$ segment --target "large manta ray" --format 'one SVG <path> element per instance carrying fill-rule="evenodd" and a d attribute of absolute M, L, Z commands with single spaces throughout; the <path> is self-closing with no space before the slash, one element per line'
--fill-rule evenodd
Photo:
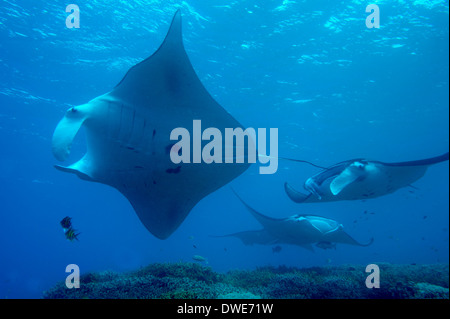
<path fill-rule="evenodd" d="M 392 193 L 399 189 L 410 185 L 422 177 L 429 166 L 438 163 L 449 160 L 449 152 L 436 157 L 421 160 L 393 163 L 387 163 L 362 159 L 355 159 L 342 162 L 325 169 L 306 180 L 304 187 L 310 194 L 304 194 L 296 190 L 287 183 L 285 183 L 285 190 L 290 199 L 297 203 L 320 202 L 324 202 L 344 200 L 356 200 L 373 198 Z"/>
<path fill-rule="evenodd" d="M 367 246 L 373 243 L 373 237 L 367 244 L 362 244 L 358 242 L 345 232 L 342 225 L 334 220 L 318 216 L 310 215 L 295 215 L 287 218 L 277 219 L 266 216 L 256 211 L 245 202 L 236 194 L 236 195 L 258 222 L 263 226 L 263 230 L 249 231 L 245 231 L 222 236 L 213 236 L 216 237 L 237 237 L 246 245 L 260 244 L 261 245 L 288 244 L 297 245 L 306 249 L 313 251 L 312 243 L 318 247 L 324 249 L 334 247 L 336 243 L 340 243 L 361 246 Z"/>
<path fill-rule="evenodd" d="M 171 131 L 176 128 L 186 128 L 193 137 L 193 120 L 201 120 L 201 126 L 219 129 L 223 136 L 225 128 L 243 127 L 210 96 L 195 73 L 183 46 L 181 13 L 177 11 L 163 43 L 154 54 L 131 68 L 117 86 L 109 92 L 94 99 L 83 105 L 70 108 L 55 129 L 52 142 L 53 155 L 59 160 L 63 161 L 68 157 L 73 139 L 82 125 L 86 128 L 87 152 L 81 160 L 67 167 L 55 166 L 60 170 L 72 173 L 85 180 L 102 183 L 114 187 L 128 199 L 145 227 L 155 236 L 161 239 L 169 237 L 179 226 L 194 206 L 204 197 L 235 178 L 248 168 L 248 163 L 205 163 L 186 163 L 174 164 L 171 160 L 169 154 L 174 143 L 170 138 Z"/>

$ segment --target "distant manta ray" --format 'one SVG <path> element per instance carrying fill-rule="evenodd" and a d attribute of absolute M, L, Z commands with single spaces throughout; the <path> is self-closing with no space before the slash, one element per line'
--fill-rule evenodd
<path fill-rule="evenodd" d="M 287 218 L 277 219 L 266 216 L 256 211 L 245 202 L 236 194 L 236 195 L 258 222 L 263 226 L 262 230 L 240 232 L 222 236 L 212 236 L 215 237 L 237 237 L 246 245 L 251 245 L 258 244 L 262 245 L 291 244 L 313 251 L 313 244 L 322 249 L 335 248 L 335 243 L 340 243 L 361 246 L 370 246 L 373 242 L 373 237 L 367 244 L 362 244 L 358 242 L 345 232 L 342 225 L 335 220 L 313 215 L 294 215 Z"/>
<path fill-rule="evenodd" d="M 290 199 L 298 203 L 323 202 L 346 200 L 357 200 L 374 198 L 395 192 L 399 189 L 410 185 L 422 177 L 429 166 L 438 163 L 449 160 L 449 152 L 436 157 L 421 160 L 393 163 L 387 163 L 362 159 L 357 159 L 345 161 L 324 169 L 317 174 L 307 179 L 303 187 L 310 193 L 304 194 L 296 190 L 286 182 L 285 184 L 285 190 Z"/>
<path fill-rule="evenodd" d="M 85 127 L 87 146 L 87 152 L 81 160 L 67 167 L 55 166 L 60 170 L 75 174 L 82 179 L 105 184 L 114 187 L 128 199 L 144 226 L 157 238 L 164 239 L 168 237 L 176 230 L 196 204 L 204 197 L 221 187 L 241 174 L 249 167 L 249 163 L 217 163 L 173 164 L 169 155 L 173 141 L 169 139 L 174 128 L 187 128 L 192 136 L 192 120 L 201 120 L 203 125 L 217 129 L 224 135 L 225 128 L 242 128 L 241 124 L 237 121 L 212 98 L 196 75 L 183 46 L 181 12 L 177 11 L 174 16 L 171 25 L 163 43 L 153 55 L 130 68 L 118 85 L 109 92 L 90 101 L 86 104 L 70 108 L 55 129 L 52 141 L 52 150 L 55 157 L 63 162 L 69 155 L 72 142 L 81 126 Z"/>

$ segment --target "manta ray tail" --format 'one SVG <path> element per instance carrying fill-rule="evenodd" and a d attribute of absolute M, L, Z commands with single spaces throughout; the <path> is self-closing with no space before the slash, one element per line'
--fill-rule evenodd
<path fill-rule="evenodd" d="M 300 192 L 297 191 L 293 188 L 292 188 L 286 181 L 284 185 L 285 191 L 286 193 L 291 200 L 297 203 L 302 203 L 306 201 L 311 195 L 312 194 L 304 194 Z"/>
<path fill-rule="evenodd" d="M 314 167 L 322 169 L 326 169 L 326 167 L 320 166 L 313 163 L 305 160 L 295 159 L 283 157 L 278 157 L 278 159 L 282 159 L 283 160 L 295 162 L 304 163 L 308 164 Z"/>

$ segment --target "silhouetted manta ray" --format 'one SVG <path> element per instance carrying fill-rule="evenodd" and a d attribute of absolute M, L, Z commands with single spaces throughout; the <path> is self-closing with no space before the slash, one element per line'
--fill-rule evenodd
<path fill-rule="evenodd" d="M 438 163 L 449 160 L 449 152 L 436 157 L 421 160 L 393 163 L 385 163 L 378 161 L 374 161 L 363 159 L 356 159 L 342 162 L 325 169 L 305 181 L 304 188 L 311 193 L 305 194 L 297 191 L 285 182 L 285 190 L 290 199 L 298 203 L 323 202 L 345 200 L 358 200 L 378 197 L 392 193 L 399 189 L 410 185 L 422 177 L 429 166 Z"/>
<path fill-rule="evenodd" d="M 359 243 L 344 231 L 343 226 L 334 220 L 318 216 L 310 215 L 294 215 L 287 218 L 277 219 L 266 216 L 256 211 L 245 202 L 236 194 L 236 195 L 260 224 L 264 227 L 262 230 L 250 231 L 245 231 L 222 236 L 213 236 L 216 237 L 237 237 L 246 245 L 260 244 L 261 245 L 288 244 L 297 245 L 309 250 L 313 250 L 312 244 L 316 243 L 317 247 L 325 249 L 333 246 L 333 243 L 340 243 L 361 246 L 367 246 L 373 243 L 373 237 L 368 243 L 364 244 Z"/>
<path fill-rule="evenodd" d="M 192 136 L 193 120 L 201 120 L 202 126 L 216 128 L 223 134 L 225 128 L 243 127 L 210 96 L 195 73 L 183 46 L 181 12 L 177 11 L 162 45 L 154 54 L 131 68 L 117 86 L 111 91 L 92 100 L 86 104 L 70 108 L 55 129 L 52 142 L 53 154 L 59 160 L 64 161 L 69 155 L 72 141 L 83 124 L 86 131 L 87 151 L 82 159 L 68 167 L 56 166 L 60 170 L 76 174 L 82 179 L 112 186 L 121 192 L 130 202 L 145 227 L 155 236 L 161 239 L 169 237 L 180 225 L 194 206 L 204 197 L 235 178 L 247 169 L 249 164 L 223 163 L 186 163 L 174 164 L 170 159 L 169 153 L 174 142 L 170 140 L 171 131 L 176 128 L 186 128 Z"/>

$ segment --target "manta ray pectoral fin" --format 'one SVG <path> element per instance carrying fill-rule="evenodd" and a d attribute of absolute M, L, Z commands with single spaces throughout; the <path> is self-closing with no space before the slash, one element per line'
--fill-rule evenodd
<path fill-rule="evenodd" d="M 371 238 L 368 243 L 361 243 L 356 240 L 348 234 L 341 228 L 337 231 L 332 233 L 330 233 L 325 236 L 324 235 L 324 240 L 327 240 L 331 242 L 347 244 L 352 245 L 361 246 L 365 247 L 368 246 L 372 244 L 375 238 Z"/>
<path fill-rule="evenodd" d="M 360 174 L 359 174 L 350 166 L 343 171 L 338 175 L 333 180 L 330 184 L 330 190 L 332 194 L 336 196 L 337 195 L 345 188 L 352 183 L 358 180 L 361 176 Z"/>
<path fill-rule="evenodd" d="M 58 124 L 54 132 L 52 139 L 52 151 L 56 159 L 60 161 L 65 161 L 70 153 L 72 142 L 84 121 L 85 121 L 86 117 L 85 112 L 80 112 L 77 108 L 73 107 L 68 110 L 63 118 Z"/>
<path fill-rule="evenodd" d="M 343 240 L 340 242 L 343 243 L 359 246 L 365 247 L 369 246 L 374 242 L 374 238 L 373 237 L 368 241 L 370 242 L 365 243 L 361 243 L 357 241 L 349 235 L 348 234 L 344 234 L 347 236 L 343 236 Z"/>
<path fill-rule="evenodd" d="M 280 219 L 274 218 L 264 215 L 260 213 L 254 209 L 243 200 L 236 192 L 232 187 L 232 190 L 236 196 L 244 205 L 247 209 L 253 216 L 264 228 L 269 230 L 273 228 L 274 227 L 278 227 L 279 223 L 283 221 L 285 219 Z"/>
<path fill-rule="evenodd" d="M 373 236 L 369 241 L 369 242 L 364 244 L 358 243 L 360 247 L 361 246 L 367 246 L 371 245 L 374 241 L 374 240 Z"/>
<path fill-rule="evenodd" d="M 311 195 L 312 194 L 304 194 L 300 192 L 297 191 L 293 188 L 286 182 L 284 185 L 285 191 L 289 198 L 293 201 L 297 203 L 302 203 L 306 201 Z"/>
<path fill-rule="evenodd" d="M 379 162 L 384 165 L 389 166 L 421 166 L 425 165 L 427 166 L 450 160 L 449 159 L 449 152 L 447 152 L 443 154 L 435 157 L 419 160 L 408 161 L 404 162 L 393 163 L 389 163 Z"/>

